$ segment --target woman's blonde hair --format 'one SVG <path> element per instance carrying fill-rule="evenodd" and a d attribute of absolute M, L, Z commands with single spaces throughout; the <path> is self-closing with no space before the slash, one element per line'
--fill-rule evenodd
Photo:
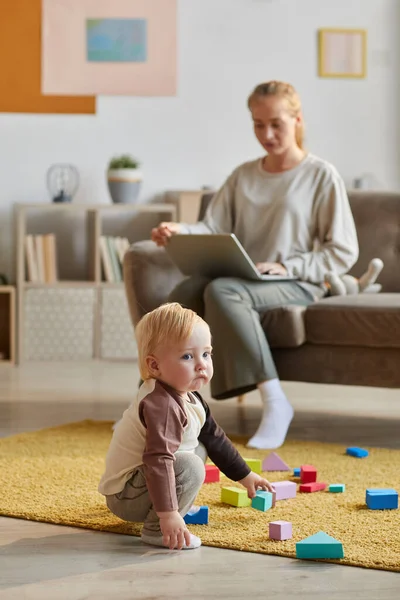
<path fill-rule="evenodd" d="M 274 95 L 285 99 L 287 103 L 292 116 L 296 117 L 301 114 L 301 100 L 295 88 L 289 83 L 273 80 L 257 85 L 248 98 L 248 108 L 250 109 L 253 102 L 267 96 Z M 304 123 L 302 121 L 296 125 L 296 142 L 299 148 L 303 149 L 304 139 Z"/>
<path fill-rule="evenodd" d="M 166 303 L 143 316 L 135 328 L 135 334 L 138 350 L 138 358 L 139 368 L 141 376 L 144 381 L 150 378 L 151 376 L 146 363 L 146 358 L 156 352 L 157 348 L 167 342 L 172 344 L 181 343 L 188 339 L 197 323 L 202 323 L 208 327 L 204 320 L 192 310 L 183 307 L 178 303 Z"/>

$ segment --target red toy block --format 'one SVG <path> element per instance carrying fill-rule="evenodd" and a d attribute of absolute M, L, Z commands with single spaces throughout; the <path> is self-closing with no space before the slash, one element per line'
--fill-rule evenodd
<path fill-rule="evenodd" d="M 312 483 L 317 481 L 317 471 L 315 467 L 311 465 L 301 465 L 300 478 L 301 483 Z"/>
<path fill-rule="evenodd" d="M 310 493 L 320 491 L 322 491 L 326 489 L 327 485 L 326 483 L 318 482 L 311 482 L 313 483 L 308 483 L 300 485 L 299 490 L 301 492 Z"/>
<path fill-rule="evenodd" d="M 214 465 L 205 465 L 205 476 L 204 483 L 220 482 L 220 470 Z"/>

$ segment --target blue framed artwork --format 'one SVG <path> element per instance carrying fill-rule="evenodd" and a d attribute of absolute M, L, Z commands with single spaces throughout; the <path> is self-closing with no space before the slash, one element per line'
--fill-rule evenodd
<path fill-rule="evenodd" d="M 92 62 L 146 62 L 147 58 L 147 19 L 86 19 L 87 48 L 87 61 Z"/>

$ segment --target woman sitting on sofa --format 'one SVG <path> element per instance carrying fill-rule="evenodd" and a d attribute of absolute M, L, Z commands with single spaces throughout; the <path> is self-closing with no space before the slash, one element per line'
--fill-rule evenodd
<path fill-rule="evenodd" d="M 324 276 L 329 270 L 344 275 L 358 259 L 357 235 L 344 183 L 334 167 L 326 161 L 306 151 L 303 146 L 303 121 L 299 96 L 290 84 L 271 81 L 257 86 L 248 99 L 256 137 L 266 152 L 263 157 L 243 164 L 236 168 L 213 198 L 202 221 L 192 225 L 164 222 L 152 231 L 152 239 L 162 247 L 171 235 L 182 233 L 235 233 L 261 273 L 296 276 L 299 281 L 255 282 L 232 278 L 219 278 L 211 281 L 199 276 L 187 278 L 174 289 L 169 299 L 192 309 L 201 315 L 210 326 L 213 337 L 215 374 L 211 386 L 212 396 L 217 399 L 230 398 L 258 388 L 263 406 L 263 415 L 257 431 L 247 444 L 253 448 L 275 449 L 283 444 L 293 415 L 293 409 L 281 386 L 268 343 L 260 322 L 260 315 L 272 308 L 287 305 L 307 305 L 325 296 Z"/>

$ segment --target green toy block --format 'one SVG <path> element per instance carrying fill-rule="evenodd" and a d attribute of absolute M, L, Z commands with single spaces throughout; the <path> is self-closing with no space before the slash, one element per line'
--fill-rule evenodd
<path fill-rule="evenodd" d="M 252 507 L 258 510 L 265 512 L 271 508 L 273 504 L 273 495 L 271 492 L 263 491 L 256 491 L 256 497 L 253 498 L 251 504 Z"/>
<path fill-rule="evenodd" d="M 251 470 L 257 474 L 261 474 L 261 459 L 244 458 L 244 460 L 247 464 Z"/>
<path fill-rule="evenodd" d="M 319 532 L 296 543 L 296 557 L 300 559 L 339 559 L 344 557 L 343 544 L 323 531 L 319 531 Z"/>
<path fill-rule="evenodd" d="M 247 494 L 247 490 L 234 487 L 223 487 L 221 491 L 221 502 L 229 504 L 236 507 L 246 507 L 251 505 L 251 500 Z"/>
<path fill-rule="evenodd" d="M 330 485 L 329 486 L 329 492 L 336 493 L 340 493 L 345 492 L 345 484 L 332 484 Z"/>

